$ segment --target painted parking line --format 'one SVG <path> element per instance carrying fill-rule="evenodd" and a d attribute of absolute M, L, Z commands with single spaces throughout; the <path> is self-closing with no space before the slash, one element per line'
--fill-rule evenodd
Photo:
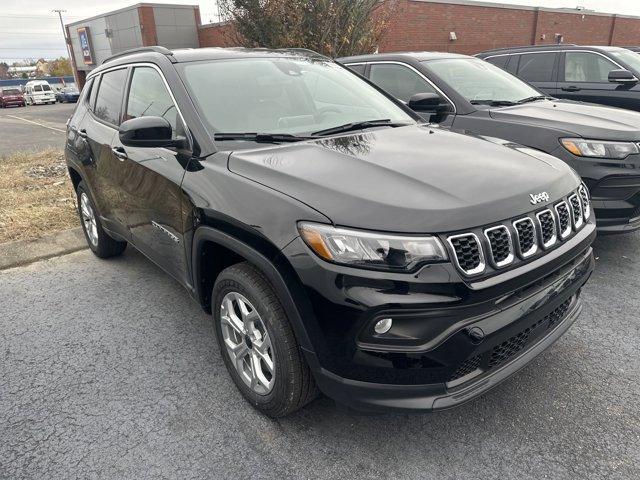
<path fill-rule="evenodd" d="M 16 119 L 21 120 L 25 122 L 37 125 L 41 127 L 49 129 L 58 132 L 62 133 L 66 133 L 66 131 L 62 129 L 57 128 L 45 125 L 41 123 L 26 119 L 25 118 L 12 115 L 4 115 L 7 117 Z"/>

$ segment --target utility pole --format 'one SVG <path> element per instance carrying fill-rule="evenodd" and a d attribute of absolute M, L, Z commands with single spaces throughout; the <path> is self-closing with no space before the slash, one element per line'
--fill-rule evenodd
<path fill-rule="evenodd" d="M 51 11 L 58 14 L 63 35 L 69 58 L 70 65 L 72 69 L 76 86 L 76 88 L 80 89 L 80 85 L 76 73 L 76 69 L 74 68 L 75 62 L 72 56 L 73 54 L 71 46 L 71 41 L 67 36 L 65 27 L 63 21 L 62 17 L 62 13 L 66 13 L 66 10 L 62 9 L 55 9 Z"/>

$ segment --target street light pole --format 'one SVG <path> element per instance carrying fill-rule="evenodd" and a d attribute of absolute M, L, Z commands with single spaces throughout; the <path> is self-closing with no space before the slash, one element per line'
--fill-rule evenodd
<path fill-rule="evenodd" d="M 62 9 L 55 9 L 51 11 L 58 14 L 63 35 L 69 58 L 70 66 L 72 67 L 74 78 L 76 84 L 76 88 L 80 88 L 79 82 L 76 74 L 76 70 L 74 67 L 75 62 L 72 56 L 73 54 L 70 40 L 67 36 L 62 17 L 62 13 L 66 13 L 66 10 Z"/>

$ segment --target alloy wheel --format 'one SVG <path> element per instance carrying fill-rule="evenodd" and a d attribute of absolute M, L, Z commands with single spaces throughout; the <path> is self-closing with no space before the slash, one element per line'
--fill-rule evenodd
<path fill-rule="evenodd" d="M 221 329 L 225 345 L 236 370 L 244 383 L 256 393 L 262 395 L 266 395 L 273 389 L 275 378 L 275 359 L 270 336 L 263 321 L 254 306 L 242 295 L 236 291 L 225 294 L 220 307 Z"/>
<path fill-rule="evenodd" d="M 86 233 L 92 246 L 97 247 L 98 245 L 98 234 L 96 218 L 88 197 L 86 193 L 82 192 L 80 199 L 80 207 L 83 225 Z"/>

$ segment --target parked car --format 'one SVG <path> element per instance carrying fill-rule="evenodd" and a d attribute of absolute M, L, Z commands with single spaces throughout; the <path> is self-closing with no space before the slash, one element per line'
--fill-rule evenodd
<path fill-rule="evenodd" d="M 626 47 L 623 47 L 634 52 L 640 53 L 640 46 L 630 46 Z"/>
<path fill-rule="evenodd" d="M 57 102 L 62 103 L 73 103 L 77 102 L 79 96 L 79 92 L 77 88 L 73 87 L 64 87 L 56 92 L 55 96 Z"/>
<path fill-rule="evenodd" d="M 458 134 L 427 125 L 408 108 L 327 57 L 293 50 L 195 49 L 169 51 L 159 47 L 148 47 L 115 56 L 91 72 L 67 129 L 66 157 L 88 246 L 100 258 L 120 255 L 130 243 L 174 277 L 212 315 L 222 356 L 234 383 L 253 406 L 270 416 L 284 416 L 311 401 L 319 389 L 339 402 L 361 409 L 435 410 L 455 406 L 479 395 L 515 373 L 567 331 L 581 310 L 580 290 L 592 272 L 595 227 L 587 190 L 567 164 L 541 152 Z"/>
<path fill-rule="evenodd" d="M 422 52 L 370 55 L 338 59 L 419 112 L 428 120 L 438 122 L 453 129 L 486 136 L 497 137 L 546 152 L 563 160 L 577 171 L 591 190 L 599 231 L 603 233 L 620 233 L 640 229 L 640 113 L 621 109 L 555 99 L 531 87 L 516 77 L 488 63 L 473 57 L 455 54 Z"/>
<path fill-rule="evenodd" d="M 44 104 L 52 104 L 56 103 L 56 97 L 49 83 L 45 80 L 34 80 L 26 83 L 24 96 L 27 104 L 31 105 Z"/>
<path fill-rule="evenodd" d="M 550 46 L 546 45 L 495 50 L 478 54 L 477 56 L 514 74 L 545 93 L 558 98 L 588 102 L 640 111 L 640 56 L 623 47 L 595 47 L 559 44 Z"/>
<path fill-rule="evenodd" d="M 0 107 L 4 108 L 12 106 L 24 106 L 26 105 L 24 96 L 22 94 L 19 88 L 0 88 Z"/>

